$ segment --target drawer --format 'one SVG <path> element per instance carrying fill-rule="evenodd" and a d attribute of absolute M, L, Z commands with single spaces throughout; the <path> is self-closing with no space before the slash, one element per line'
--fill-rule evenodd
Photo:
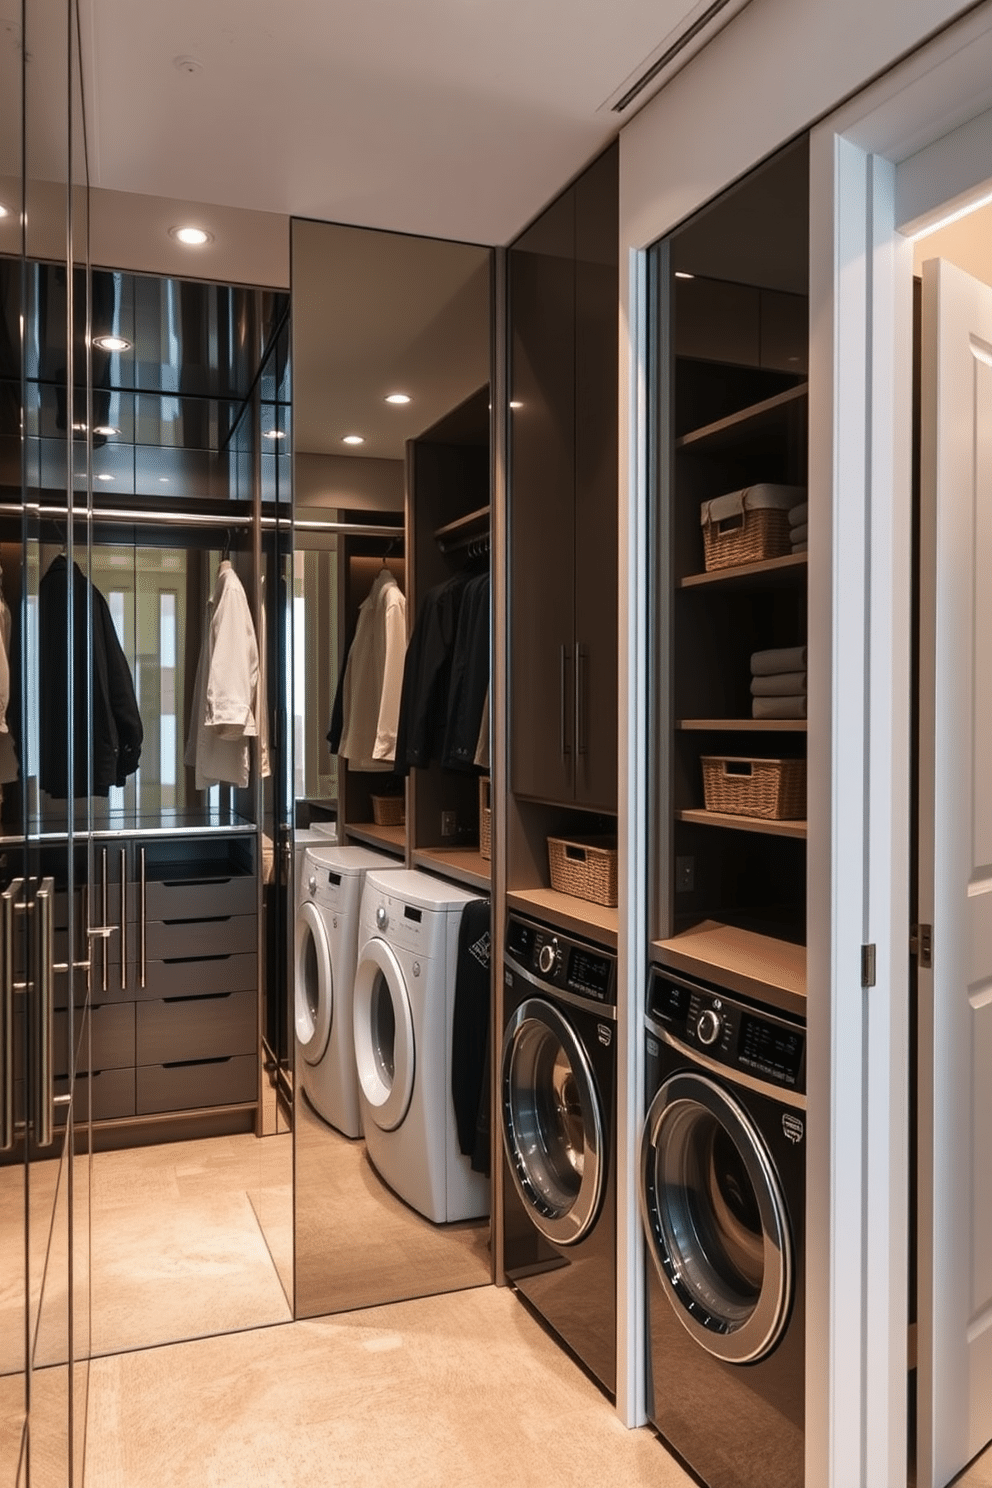
<path fill-rule="evenodd" d="M 253 1054 L 222 1059 L 143 1066 L 136 1069 L 136 1110 L 138 1115 L 222 1105 L 256 1102 L 258 1097 L 258 1057 Z"/>
<path fill-rule="evenodd" d="M 218 878 L 147 879 L 145 891 L 145 916 L 148 921 L 204 918 L 216 916 L 244 916 L 257 914 L 256 880 L 252 874 Z"/>
<path fill-rule="evenodd" d="M 74 1018 L 77 1053 L 77 1070 L 115 1070 L 132 1066 L 135 1062 L 135 1008 L 133 1002 L 91 1005 L 90 1010 L 90 1036 L 89 1045 L 79 1043 L 83 1020 L 83 1010 L 77 1010 Z M 67 1073 L 67 1031 L 68 1011 L 58 1009 L 54 1015 L 54 1041 L 56 1074 L 63 1075 Z"/>
<path fill-rule="evenodd" d="M 182 957 L 186 958 L 203 957 L 219 954 L 253 953 L 257 951 L 257 917 L 253 915 L 166 921 L 148 920 L 145 934 L 145 960 L 168 960 Z"/>
<path fill-rule="evenodd" d="M 146 985 L 142 990 L 136 986 L 133 995 L 142 1001 L 159 998 L 204 996 L 225 992 L 258 991 L 257 957 L 253 950 L 252 954 L 224 955 L 205 957 L 179 957 L 168 960 L 149 960 L 146 965 Z"/>
<path fill-rule="evenodd" d="M 135 1070 L 132 1066 L 125 1069 L 109 1069 L 77 1074 L 75 1085 L 75 1119 L 78 1124 L 89 1117 L 94 1120 L 106 1120 L 133 1116 L 135 1112 Z M 68 1090 L 68 1082 L 56 1080 L 57 1094 Z M 56 1107 L 56 1119 L 61 1125 L 65 1122 L 64 1109 Z"/>
<path fill-rule="evenodd" d="M 253 990 L 144 1002 L 137 1008 L 136 1031 L 136 1062 L 140 1065 L 162 1064 L 183 1060 L 206 1059 L 222 1056 L 255 1054 L 258 1044 L 258 997 Z"/>

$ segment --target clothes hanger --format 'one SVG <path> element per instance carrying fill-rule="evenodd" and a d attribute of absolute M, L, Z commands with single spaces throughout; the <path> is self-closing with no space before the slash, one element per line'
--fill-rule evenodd
<path fill-rule="evenodd" d="M 226 528 L 225 537 L 221 553 L 221 562 L 228 562 L 230 558 L 230 551 L 232 539 L 232 532 L 231 528 Z"/>

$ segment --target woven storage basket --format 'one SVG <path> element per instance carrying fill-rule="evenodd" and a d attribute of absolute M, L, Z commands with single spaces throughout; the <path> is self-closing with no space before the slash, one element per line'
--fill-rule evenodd
<path fill-rule="evenodd" d="M 782 820 L 803 819 L 806 814 L 806 759 L 766 759 L 742 757 L 712 757 L 701 757 L 703 777 L 705 809 L 717 813 Z"/>
<path fill-rule="evenodd" d="M 405 824 L 405 797 L 401 795 L 385 796 L 378 796 L 372 795 L 373 816 L 375 824 L 381 826 L 397 826 Z"/>
<path fill-rule="evenodd" d="M 617 846 L 615 837 L 596 837 L 564 839 L 548 837 L 549 866 L 551 886 L 554 890 L 609 907 L 617 906 Z"/>
<path fill-rule="evenodd" d="M 488 861 L 491 857 L 491 781 L 489 776 L 482 776 L 479 780 L 479 851 L 482 858 Z"/>
<path fill-rule="evenodd" d="M 805 488 L 765 484 L 751 487 L 702 503 L 700 519 L 702 527 L 705 571 L 712 571 L 772 559 L 790 554 L 792 550 L 788 513 L 790 508 L 805 498 Z"/>

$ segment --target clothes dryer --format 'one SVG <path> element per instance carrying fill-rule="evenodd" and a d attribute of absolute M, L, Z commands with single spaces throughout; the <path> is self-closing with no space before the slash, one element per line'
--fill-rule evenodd
<path fill-rule="evenodd" d="M 435 1224 L 484 1217 L 489 1213 L 489 1182 L 459 1150 L 451 1077 L 452 1033 L 460 919 L 465 905 L 476 897 L 462 888 L 415 870 L 376 871 L 367 874 L 362 900 L 358 965 L 355 982 L 354 1027 L 360 1101 L 368 1158 L 387 1185 L 408 1204 Z"/>
<path fill-rule="evenodd" d="M 646 1025 L 648 1110 L 640 1147 L 640 1202 L 648 1250 L 649 1416 L 663 1437 L 710 1488 L 795 1488 L 804 1481 L 805 1252 L 805 1024 L 779 1011 L 656 966 L 651 969 Z"/>
<path fill-rule="evenodd" d="M 305 849 L 296 910 L 295 947 L 295 1026 L 298 1081 L 311 1105 L 318 1115 L 347 1137 L 358 1138 L 362 1132 L 355 1065 L 352 1010 L 361 894 L 366 871 L 392 862 L 387 856 L 359 847 L 312 844 Z"/>
<path fill-rule="evenodd" d="M 507 925 L 504 965 L 504 1019 L 498 1101 L 503 1147 L 502 1182 L 503 1248 L 506 1277 L 612 1396 L 616 1388 L 616 1073 L 615 954 L 605 948 L 511 913 Z"/>

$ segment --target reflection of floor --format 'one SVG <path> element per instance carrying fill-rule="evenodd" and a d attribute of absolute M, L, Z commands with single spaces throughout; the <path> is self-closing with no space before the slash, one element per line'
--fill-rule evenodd
<path fill-rule="evenodd" d="M 367 1159 L 363 1142 L 345 1139 L 319 1119 L 302 1100 L 296 1114 L 296 1275 L 298 1316 L 313 1316 L 487 1284 L 491 1278 L 488 1221 L 436 1226 L 408 1207 L 383 1184 Z"/>
<path fill-rule="evenodd" d="M 692 1488 L 688 1477 L 648 1430 L 625 1431 L 605 1397 L 563 1353 L 506 1289 L 488 1288 L 99 1361 L 92 1368 L 86 1488 L 131 1488 L 144 1483 L 166 1483 L 171 1488 L 297 1488 L 301 1484 L 354 1488 L 435 1488 L 444 1483 L 466 1488 L 546 1488 L 551 1483 L 583 1488 L 622 1483 L 628 1488 Z"/>

